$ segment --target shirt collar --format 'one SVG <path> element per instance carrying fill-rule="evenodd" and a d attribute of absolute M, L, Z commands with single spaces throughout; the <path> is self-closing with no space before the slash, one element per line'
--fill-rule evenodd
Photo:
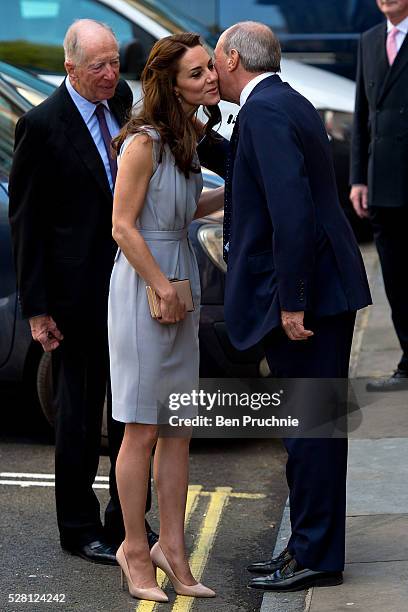
<path fill-rule="evenodd" d="M 248 82 L 241 92 L 240 97 L 240 101 L 239 103 L 241 107 L 244 105 L 253 89 L 257 86 L 256 85 L 266 78 L 276 73 L 270 72 L 265 72 L 259 75 L 258 75 Z"/>
<path fill-rule="evenodd" d="M 85 122 L 88 123 L 95 111 L 97 104 L 99 103 L 103 104 L 110 112 L 110 109 L 107 100 L 102 100 L 96 104 L 89 101 L 80 95 L 72 85 L 68 76 L 65 81 L 66 86 L 69 93 Z"/>
<path fill-rule="evenodd" d="M 388 20 L 387 21 L 387 32 L 389 32 L 395 27 L 401 32 L 405 34 L 405 36 L 408 32 L 408 16 L 405 18 L 395 26 Z"/>

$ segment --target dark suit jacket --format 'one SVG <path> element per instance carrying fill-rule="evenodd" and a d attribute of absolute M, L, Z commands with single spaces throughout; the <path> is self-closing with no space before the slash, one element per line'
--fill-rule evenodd
<path fill-rule="evenodd" d="M 9 183 L 11 227 L 20 298 L 23 316 L 28 317 L 46 313 L 64 321 L 87 320 L 106 321 L 109 283 L 116 246 L 112 238 L 112 195 L 102 160 L 86 125 L 63 83 L 48 99 L 21 118 L 16 127 L 15 153 Z M 121 80 L 109 105 L 120 126 L 124 125 L 132 104 L 132 94 L 129 86 Z"/>
<path fill-rule="evenodd" d="M 352 142 L 351 173 L 350 180 L 351 184 L 367 184 L 369 191 L 369 206 L 391 207 L 408 206 L 408 174 L 407 170 L 408 156 L 408 35 L 390 69 L 386 54 L 386 38 L 387 32 L 386 23 L 382 23 L 364 33 L 360 41 L 358 61 L 356 99 Z"/>
<path fill-rule="evenodd" d="M 233 167 L 232 190 L 232 219 L 225 301 L 225 315 L 228 332 L 233 343 L 238 349 L 246 349 L 264 338 L 271 329 L 280 325 L 280 309 L 291 311 L 308 311 L 318 316 L 326 316 L 359 309 L 370 303 L 370 295 L 362 259 L 352 231 L 339 204 L 329 142 L 325 129 L 318 113 L 308 101 L 274 74 L 260 82 L 254 89 L 239 114 L 239 137 Z"/>

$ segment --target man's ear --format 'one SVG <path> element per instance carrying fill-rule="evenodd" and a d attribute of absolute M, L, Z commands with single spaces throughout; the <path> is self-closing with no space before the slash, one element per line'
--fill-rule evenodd
<path fill-rule="evenodd" d="M 76 78 L 75 69 L 75 65 L 71 62 L 67 60 L 67 61 L 64 62 L 64 66 L 67 73 L 71 80 L 75 80 Z"/>
<path fill-rule="evenodd" d="M 238 67 L 239 66 L 240 58 L 238 51 L 235 49 L 231 49 L 227 62 L 228 71 L 231 72 L 235 71 Z"/>

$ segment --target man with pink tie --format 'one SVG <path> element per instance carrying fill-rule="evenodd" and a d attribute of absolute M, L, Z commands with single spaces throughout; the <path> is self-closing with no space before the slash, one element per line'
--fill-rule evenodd
<path fill-rule="evenodd" d="M 352 144 L 351 165 L 351 189 L 350 198 L 359 217 L 370 217 L 381 264 L 386 293 L 391 307 L 393 323 L 402 349 L 402 356 L 394 373 L 387 379 L 368 383 L 367 391 L 386 391 L 408 389 L 408 285 L 406 277 L 408 214 L 408 56 L 408 0 L 377 0 L 377 5 L 386 18 L 384 22 L 362 34 L 359 50 L 356 99 Z"/>

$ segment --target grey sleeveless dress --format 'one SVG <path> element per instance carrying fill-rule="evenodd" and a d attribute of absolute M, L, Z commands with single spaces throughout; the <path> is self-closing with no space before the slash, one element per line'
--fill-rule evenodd
<path fill-rule="evenodd" d="M 164 274 L 169 278 L 190 279 L 195 311 L 187 314 L 184 320 L 176 324 L 162 325 L 151 317 L 148 305 L 144 281 L 130 264 L 120 249 L 116 256 L 110 283 L 108 323 L 113 412 L 113 419 L 127 423 L 156 424 L 162 422 L 161 408 L 167 404 L 170 394 L 188 393 L 198 388 L 199 368 L 199 353 L 198 336 L 200 297 L 200 286 L 199 273 L 195 255 L 187 236 L 188 227 L 194 216 L 202 188 L 202 174 L 191 173 L 188 180 L 175 165 L 173 156 L 167 144 L 159 164 L 160 136 L 153 128 L 147 127 L 142 130 L 148 133 L 153 142 L 153 174 L 150 180 L 143 208 L 136 225 Z M 131 135 L 123 144 L 121 154 L 135 136 Z"/>

